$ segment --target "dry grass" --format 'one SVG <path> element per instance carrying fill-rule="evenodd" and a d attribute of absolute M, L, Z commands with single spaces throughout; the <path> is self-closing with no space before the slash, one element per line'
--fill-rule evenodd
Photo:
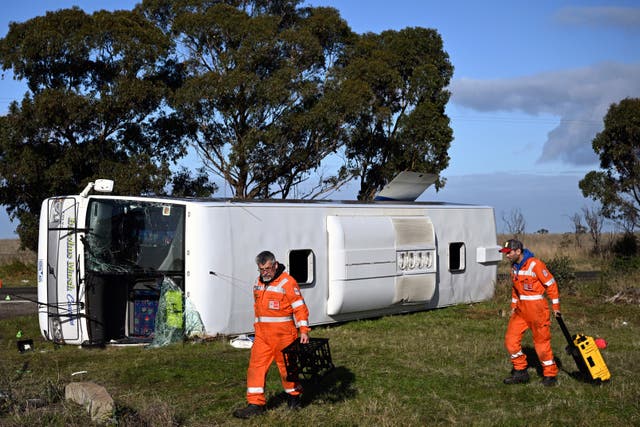
<path fill-rule="evenodd" d="M 613 254 L 612 248 L 616 240 L 620 238 L 620 234 L 606 233 L 601 236 L 600 251 L 594 251 L 594 245 L 590 236 L 585 234 L 577 236 L 571 233 L 563 234 L 529 234 L 519 237 L 524 245 L 547 264 L 554 260 L 565 258 L 569 260 L 568 271 L 555 271 L 549 268 L 558 281 L 563 296 L 570 294 L 578 294 L 584 297 L 589 297 L 602 302 L 640 304 L 640 290 L 637 285 L 640 281 L 640 271 L 632 259 L 625 260 Z M 597 273 L 596 286 L 584 286 L 583 281 L 575 277 L 567 280 L 572 273 L 593 272 Z M 499 264 L 499 273 L 508 275 L 510 264 L 505 261 Z M 503 242 L 512 237 L 508 235 L 498 235 L 498 242 Z"/>
<path fill-rule="evenodd" d="M 31 263 L 35 263 L 37 255 L 35 252 L 28 250 L 20 249 L 20 241 L 17 239 L 0 239 L 0 265 L 2 265 L 17 261 L 27 264 Z"/>
<path fill-rule="evenodd" d="M 567 257 L 572 261 L 574 270 L 583 272 L 592 271 L 600 271 L 602 268 L 602 261 L 606 260 L 607 256 L 608 250 L 619 235 L 612 233 L 606 233 L 601 236 L 601 242 L 600 246 L 605 250 L 604 255 L 598 256 L 594 256 L 594 245 L 592 240 L 589 235 L 584 234 L 580 235 L 576 235 L 572 233 L 566 233 L 562 234 L 528 234 L 519 237 L 525 247 L 532 251 L 536 256 L 546 262 L 556 257 Z M 513 236 L 500 234 L 498 238 L 499 245 L 500 244 Z"/>

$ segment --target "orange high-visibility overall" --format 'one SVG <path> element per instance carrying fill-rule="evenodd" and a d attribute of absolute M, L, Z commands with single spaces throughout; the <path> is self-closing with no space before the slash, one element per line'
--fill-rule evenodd
<path fill-rule="evenodd" d="M 511 308 L 515 310 L 509 321 L 505 337 L 505 346 L 510 355 L 514 369 L 523 370 L 527 368 L 526 355 L 522 352 L 521 341 L 526 330 L 531 329 L 535 349 L 542 366 L 544 376 L 555 377 L 558 373 L 551 347 L 551 320 L 548 302 L 544 297 L 545 290 L 551 300 L 553 310 L 560 311 L 559 291 L 556 281 L 543 262 L 533 256 L 531 252 L 525 249 L 523 262 L 512 266 L 511 277 L 513 282 Z"/>
<path fill-rule="evenodd" d="M 286 381 L 286 369 L 282 350 L 294 341 L 298 335 L 297 327 L 303 333 L 309 333 L 308 320 L 309 312 L 295 279 L 284 271 L 284 267 L 279 265 L 275 278 L 266 285 L 259 278 L 254 286 L 255 336 L 252 348 L 247 375 L 247 400 L 249 404 L 265 405 L 266 401 L 264 391 L 266 375 L 271 363 L 275 360 L 280 373 L 282 385 L 286 393 L 295 396 L 301 394 L 302 388 L 299 383 Z"/>

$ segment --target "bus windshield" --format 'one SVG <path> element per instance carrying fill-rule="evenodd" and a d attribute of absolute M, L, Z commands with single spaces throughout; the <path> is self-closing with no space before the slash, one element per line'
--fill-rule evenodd
<path fill-rule="evenodd" d="M 184 268 L 184 226 L 185 206 L 159 202 L 150 202 L 121 199 L 92 199 L 88 205 L 86 225 L 88 230 L 84 240 L 85 248 L 85 266 L 87 271 L 112 273 L 141 271 L 182 272 Z"/>

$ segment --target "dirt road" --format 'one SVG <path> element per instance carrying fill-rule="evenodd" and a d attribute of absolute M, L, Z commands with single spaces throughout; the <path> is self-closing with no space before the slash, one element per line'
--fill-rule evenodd
<path fill-rule="evenodd" d="M 29 300 L 35 301 L 37 298 L 37 290 L 34 286 L 33 288 L 0 288 L 0 320 L 7 319 L 19 316 L 32 315 L 37 314 L 37 304 Z M 7 296 L 9 296 L 9 300 L 7 300 Z"/>

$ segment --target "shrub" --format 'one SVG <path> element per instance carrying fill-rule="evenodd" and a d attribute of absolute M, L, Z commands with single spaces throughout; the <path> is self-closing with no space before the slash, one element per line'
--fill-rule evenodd
<path fill-rule="evenodd" d="M 640 269 L 640 256 L 619 256 L 611 259 L 608 266 L 606 270 L 607 275 L 620 276 L 627 276 L 633 273 L 637 273 Z"/>
<path fill-rule="evenodd" d="M 612 250 L 615 256 L 632 257 L 638 254 L 638 240 L 634 233 L 625 233 L 615 240 L 612 245 Z"/>
<path fill-rule="evenodd" d="M 546 263 L 549 270 L 555 278 L 562 293 L 575 294 L 576 290 L 576 276 L 572 261 L 568 256 L 556 256 Z"/>

